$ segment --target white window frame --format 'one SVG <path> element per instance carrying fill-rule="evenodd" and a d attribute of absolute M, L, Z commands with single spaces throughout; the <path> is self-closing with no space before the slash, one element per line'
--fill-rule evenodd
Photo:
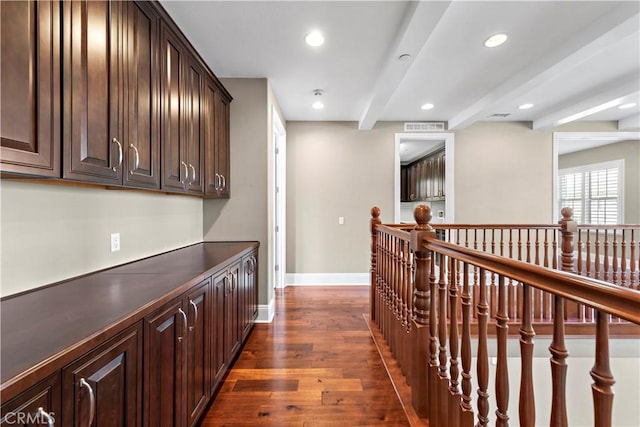
<path fill-rule="evenodd" d="M 590 164 L 567 168 L 558 170 L 558 193 L 557 204 L 562 205 L 560 194 L 560 177 L 563 175 L 576 174 L 609 169 L 618 168 L 617 196 L 617 215 L 616 224 L 624 224 L 624 219 L 624 158 L 610 161 Z M 582 211 L 583 213 L 582 224 L 592 224 L 605 225 L 596 223 L 590 221 L 586 222 L 586 217 L 588 212 L 587 207 L 588 195 L 585 189 L 588 180 L 583 179 L 583 186 Z M 560 209 L 564 206 L 559 206 Z"/>

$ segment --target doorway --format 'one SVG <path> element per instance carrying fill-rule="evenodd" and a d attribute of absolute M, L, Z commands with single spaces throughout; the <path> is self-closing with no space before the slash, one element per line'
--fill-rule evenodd
<path fill-rule="evenodd" d="M 277 110 L 273 107 L 272 115 L 273 119 L 273 155 L 274 161 L 273 174 L 273 181 L 274 185 L 272 190 L 274 203 L 273 204 L 273 234 L 272 245 L 273 254 L 271 267 L 273 272 L 274 284 L 274 289 L 284 288 L 285 284 L 286 260 L 286 152 L 286 131 Z"/>
<path fill-rule="evenodd" d="M 394 171 L 394 223 L 402 223 L 401 202 L 401 154 L 402 148 L 405 144 L 410 142 L 414 147 L 422 145 L 425 153 L 430 151 L 435 147 L 439 147 L 444 141 L 445 153 L 445 197 L 443 218 L 439 218 L 439 222 L 454 223 L 454 133 L 437 133 L 395 133 L 395 140 Z M 435 219 L 436 214 L 434 211 L 433 215 Z"/>

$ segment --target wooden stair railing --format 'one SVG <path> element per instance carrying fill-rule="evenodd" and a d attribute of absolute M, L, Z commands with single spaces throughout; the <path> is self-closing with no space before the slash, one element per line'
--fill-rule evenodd
<path fill-rule="evenodd" d="M 381 330 L 412 389 L 412 404 L 418 415 L 428 419 L 432 426 L 471 426 L 477 416 L 477 425 L 487 425 L 490 419 L 488 342 L 493 326 L 497 348 L 497 368 L 494 395 L 496 425 L 508 425 L 509 413 L 506 345 L 510 329 L 520 335 L 521 360 L 520 395 L 518 403 L 520 426 L 535 425 L 535 402 L 533 396 L 533 338 L 539 328 L 535 314 L 539 307 L 535 294 L 550 295 L 549 315 L 546 319 L 552 330 L 551 354 L 552 398 L 550 426 L 567 426 L 565 389 L 568 353 L 564 341 L 567 307 L 580 305 L 593 311 L 595 334 L 595 364 L 591 371 L 596 426 L 610 426 L 614 378 L 610 371 L 608 349 L 609 324 L 612 317 L 630 322 L 636 334 L 640 323 L 640 294 L 637 289 L 636 226 L 629 227 L 630 232 L 619 259 L 614 251 L 611 259 L 618 259 L 617 276 L 628 278 L 617 285 L 571 274 L 577 264 L 574 258 L 573 237 L 578 228 L 571 219 L 571 211 L 565 208 L 558 228 L 561 238 L 560 267 L 564 272 L 478 250 L 444 240 L 429 223 L 431 216 L 428 206 L 418 206 L 414 215 L 418 225 L 409 232 L 406 226 L 379 225 L 379 209 L 372 220 L 373 253 L 371 316 Z M 477 402 L 472 402 L 471 343 L 473 334 L 477 336 Z M 608 253 L 602 258 L 585 258 L 595 264 L 609 262 Z M 520 288 L 517 294 L 512 291 L 516 284 Z M 588 318 L 576 319 L 584 323 Z"/>

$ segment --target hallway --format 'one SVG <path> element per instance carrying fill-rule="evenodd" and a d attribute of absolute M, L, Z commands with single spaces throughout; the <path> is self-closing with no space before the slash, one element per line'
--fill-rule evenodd
<path fill-rule="evenodd" d="M 277 297 L 275 318 L 271 324 L 256 324 L 252 333 L 234 366 L 202 421 L 202 426 L 367 426 L 380 425 L 401 426 L 409 424 L 372 339 L 363 315 L 368 312 L 369 288 L 364 286 L 342 287 L 287 287 Z"/>

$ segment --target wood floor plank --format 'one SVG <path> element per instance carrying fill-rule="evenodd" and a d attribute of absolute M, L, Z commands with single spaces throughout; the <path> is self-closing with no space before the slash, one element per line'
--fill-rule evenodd
<path fill-rule="evenodd" d="M 344 287 L 289 287 L 277 293 L 275 318 L 271 324 L 259 324 L 255 326 L 238 359 L 226 378 L 214 401 L 201 421 L 201 426 L 275 426 L 280 427 L 383 426 L 410 426 L 404 410 L 390 381 L 363 314 L 368 312 L 369 287 L 363 286 Z"/>

